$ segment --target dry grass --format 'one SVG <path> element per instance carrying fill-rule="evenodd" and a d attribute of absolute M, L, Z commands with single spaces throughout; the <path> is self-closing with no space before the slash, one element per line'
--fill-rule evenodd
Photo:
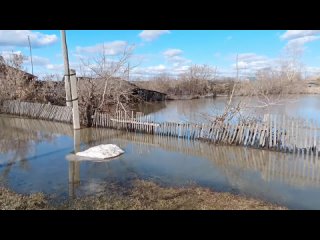
<path fill-rule="evenodd" d="M 0 187 L 0 210 L 30 210 L 45 209 L 47 205 L 47 202 L 44 195 L 45 194 L 39 193 L 28 195 L 24 195 L 15 193 L 4 188 Z"/>
<path fill-rule="evenodd" d="M 162 187 L 155 183 L 148 181 L 138 180 L 133 183 L 132 189 L 124 190 L 120 190 L 121 194 L 112 194 L 112 191 L 97 197 L 86 197 L 81 199 L 77 199 L 64 206 L 65 208 L 70 209 L 113 209 L 148 210 L 250 210 L 257 210 L 286 209 L 286 208 L 274 205 L 258 200 L 228 193 L 224 193 L 214 192 L 207 188 L 193 186 L 189 187 Z"/>
<path fill-rule="evenodd" d="M 3 188 L 0 188 L 0 209 L 4 210 L 11 209 L 58 209 L 81 210 L 87 209 L 102 210 L 283 210 L 287 208 L 274 205 L 258 200 L 228 193 L 223 193 L 215 192 L 209 189 L 195 186 L 183 187 L 163 187 L 153 182 L 140 180 L 136 180 L 128 189 L 115 184 L 108 184 L 103 193 L 95 196 L 89 196 L 68 201 L 62 204 L 53 206 L 49 205 L 44 195 L 40 193 L 29 195 L 23 195 L 14 193 Z"/>

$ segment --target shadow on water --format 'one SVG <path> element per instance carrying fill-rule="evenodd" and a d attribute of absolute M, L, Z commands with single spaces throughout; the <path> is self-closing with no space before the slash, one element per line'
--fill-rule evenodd
<path fill-rule="evenodd" d="M 320 165 L 318 157 L 306 155 L 302 156 L 233 146 L 219 146 L 204 142 L 194 141 L 143 134 L 137 134 L 114 130 L 87 128 L 74 133 L 71 126 L 66 124 L 19 118 L 0 115 L 1 136 L 0 141 L 0 182 L 18 192 L 27 193 L 40 191 L 55 195 L 57 199 L 99 193 L 108 182 L 116 181 L 124 185 L 137 178 L 155 181 L 163 185 L 182 186 L 192 183 L 211 188 L 217 191 L 228 191 L 252 196 L 293 208 L 306 209 L 320 209 Z M 124 154 L 116 158 L 103 162 L 81 161 L 69 161 L 65 158 L 76 151 L 87 149 L 88 147 L 103 144 L 113 143 L 125 150 Z"/>
<path fill-rule="evenodd" d="M 161 101 L 159 102 L 146 102 L 142 104 L 141 103 L 137 104 L 136 105 L 134 108 L 135 111 L 142 112 L 146 114 L 155 113 L 161 111 L 161 110 L 166 108 L 167 104 L 167 102 L 165 101 Z"/>

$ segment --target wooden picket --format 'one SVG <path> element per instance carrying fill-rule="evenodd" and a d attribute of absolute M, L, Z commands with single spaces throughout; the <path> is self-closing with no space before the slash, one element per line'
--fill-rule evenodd
<path fill-rule="evenodd" d="M 4 101 L 3 105 L 0 112 L 4 113 L 17 115 L 30 118 L 40 119 L 53 121 L 71 123 L 72 121 L 72 108 L 64 106 L 58 106 L 54 105 L 37 103 L 23 102 L 18 101 Z"/>

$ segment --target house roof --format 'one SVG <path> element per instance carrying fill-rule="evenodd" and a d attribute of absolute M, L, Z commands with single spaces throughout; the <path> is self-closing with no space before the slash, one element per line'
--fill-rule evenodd
<path fill-rule="evenodd" d="M 33 78 L 34 79 L 38 77 L 34 75 L 25 71 L 15 68 L 4 63 L 3 58 L 1 59 L 0 57 L 0 72 L 6 71 L 5 70 L 6 68 L 15 69 L 13 70 L 21 72 L 29 78 Z"/>

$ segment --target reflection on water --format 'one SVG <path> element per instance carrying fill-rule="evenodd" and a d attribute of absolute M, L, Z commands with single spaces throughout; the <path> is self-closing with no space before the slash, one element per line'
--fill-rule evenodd
<path fill-rule="evenodd" d="M 160 122 L 168 121 L 197 122 L 203 122 L 202 112 L 203 113 L 214 115 L 222 111 L 228 99 L 225 97 L 219 97 L 214 99 L 210 98 L 205 99 L 185 100 L 169 101 L 144 105 L 140 105 L 139 110 L 154 117 L 155 121 Z M 282 114 L 293 117 L 297 117 L 310 118 L 316 120 L 320 118 L 320 95 L 299 95 L 297 96 L 289 96 L 290 100 L 285 101 L 280 105 L 274 105 L 267 108 L 248 108 L 243 111 L 244 114 L 262 116 L 267 112 L 273 114 Z M 242 101 L 246 101 L 250 107 L 261 105 L 257 100 L 251 98 L 249 100 L 243 97 L 235 97 L 234 102 Z"/>
<path fill-rule="evenodd" d="M 217 146 L 209 143 L 149 135 L 137 134 L 105 129 L 83 129 L 75 134 L 69 125 L 65 124 L 0 116 L 1 131 L 0 152 L 0 182 L 16 191 L 26 193 L 42 191 L 54 195 L 57 199 L 95 193 L 103 190 L 103 185 L 111 181 L 117 181 L 125 184 L 136 178 L 153 180 L 166 185 L 185 185 L 191 182 L 220 191 L 228 191 L 245 194 L 287 206 L 291 208 L 314 209 L 320 209 L 320 166 L 319 159 L 314 156 L 304 156 L 230 146 Z M 67 161 L 65 157 L 80 148 L 82 150 L 101 143 L 113 143 L 125 150 L 124 154 L 114 159 L 103 162 L 77 161 Z"/>

